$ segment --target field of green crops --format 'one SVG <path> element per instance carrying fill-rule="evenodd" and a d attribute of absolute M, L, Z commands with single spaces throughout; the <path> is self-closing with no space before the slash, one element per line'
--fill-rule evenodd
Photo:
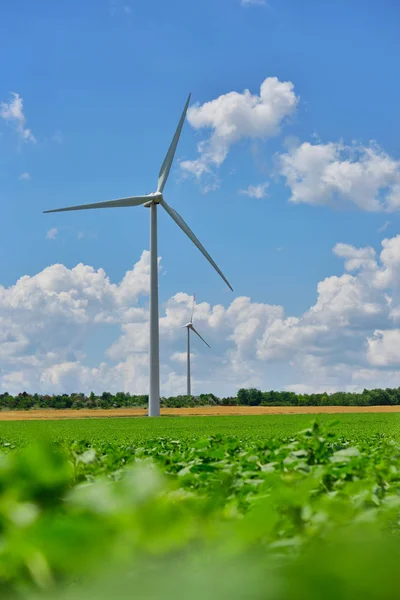
<path fill-rule="evenodd" d="M 160 419 L 132 418 L 120 418 L 41 421 L 22 421 L 0 422 L 0 443 L 5 441 L 20 444 L 44 435 L 53 439 L 70 441 L 83 439 L 93 442 L 113 441 L 117 443 L 135 442 L 162 437 L 169 439 L 191 439 L 216 435 L 233 436 L 248 440 L 262 440 L 272 437 L 284 439 L 309 426 L 313 416 L 307 415 L 259 415 L 255 416 L 187 417 L 164 417 Z M 358 414 L 319 415 L 317 420 L 323 424 L 337 423 L 334 428 L 338 435 L 354 440 L 358 439 L 362 440 L 372 435 L 379 434 L 400 438 L 400 413 L 366 413 Z"/>
<path fill-rule="evenodd" d="M 334 419 L 326 415 L 316 423 L 308 416 L 201 417 L 197 418 L 127 419 L 0 423 L 0 598 L 74 600 L 111 598 L 172 599 L 183 597 L 239 600 L 334 599 L 390 599 L 400 582 L 398 563 L 400 556 L 400 414 L 346 414 Z"/>

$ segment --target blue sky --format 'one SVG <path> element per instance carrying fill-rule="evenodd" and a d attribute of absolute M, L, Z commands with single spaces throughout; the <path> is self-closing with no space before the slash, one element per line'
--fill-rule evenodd
<path fill-rule="evenodd" d="M 394 277 L 384 285 L 370 282 L 393 268 L 397 250 L 380 257 L 373 272 L 365 257 L 382 251 L 382 239 L 397 243 L 400 201 L 400 145 L 398 64 L 400 5 L 394 0 L 319 3 L 315 0 L 270 0 L 266 3 L 235 0 L 169 1 L 27 2 L 4 1 L 1 8 L 0 53 L 3 58 L 0 88 L 0 198 L 3 214 L 2 251 L 0 255 L 0 283 L 3 287 L 3 350 L 7 356 L 1 387 L 15 392 L 21 385 L 48 392 L 100 385 L 137 390 L 146 386 L 145 342 L 136 349 L 135 340 L 146 334 L 147 287 L 136 282 L 124 304 L 124 315 L 111 303 L 105 324 L 82 283 L 76 287 L 69 274 L 50 272 L 50 284 L 34 278 L 52 265 L 64 265 L 68 272 L 80 263 L 103 271 L 116 286 L 131 271 L 149 245 L 148 212 L 140 208 L 43 216 L 42 210 L 154 191 L 159 169 L 189 90 L 193 108 L 185 125 L 165 195 L 193 229 L 234 286 L 233 295 L 188 240 L 164 214 L 160 215 L 159 235 L 161 316 L 165 318 L 164 389 L 169 393 L 180 393 L 185 369 L 180 357 L 170 358 L 184 349 L 174 329 L 180 319 L 168 321 L 168 306 L 185 316 L 190 299 L 174 300 L 176 293 L 196 294 L 205 332 L 214 338 L 211 356 L 198 346 L 196 392 L 215 386 L 218 393 L 233 393 L 238 385 L 301 389 L 361 386 L 365 383 L 346 370 L 349 364 L 375 385 L 391 377 L 396 383 L 398 362 L 389 341 L 398 332 L 394 308 L 398 294 Z M 359 313 L 341 314 L 341 341 L 326 342 L 339 323 L 314 320 L 318 283 L 352 276 L 360 309 L 376 303 L 377 321 L 359 324 Z M 260 87 L 269 77 L 278 82 L 271 94 L 290 81 L 293 106 L 276 117 L 272 128 L 261 121 L 249 128 L 239 113 L 231 114 L 230 93 L 248 91 L 259 103 Z M 250 297 L 252 309 L 219 329 L 211 317 L 216 304 L 228 311 L 232 301 Z M 76 294 L 84 294 L 87 316 L 62 318 L 63 294 L 78 301 Z M 115 353 L 109 348 L 124 342 L 125 327 L 134 327 L 133 305 L 142 311 L 143 328 Z M 258 307 L 282 306 L 281 325 L 250 313 Z M 13 287 L 22 276 L 29 276 L 36 295 L 35 306 L 29 304 L 32 292 Z M 202 156 L 209 172 L 197 178 L 190 166 Z M 227 142 L 221 133 L 223 124 L 234 125 L 239 135 Z M 23 103 L 17 118 L 10 113 L 15 93 Z M 363 265 L 346 269 L 343 262 L 362 255 Z M 303 344 L 309 327 L 323 337 Z M 225 144 L 223 161 L 215 161 L 215 146 Z M 31 335 L 27 322 L 46 319 Z M 281 110 L 274 103 L 272 96 L 265 101 L 271 112 Z M 345 361 L 340 355 L 353 344 L 357 347 Z M 72 318 L 69 341 L 64 329 Z M 56 296 L 56 309 L 46 303 Z M 77 322 L 87 325 L 84 337 Z M 136 373 L 125 378 L 120 371 Z"/>

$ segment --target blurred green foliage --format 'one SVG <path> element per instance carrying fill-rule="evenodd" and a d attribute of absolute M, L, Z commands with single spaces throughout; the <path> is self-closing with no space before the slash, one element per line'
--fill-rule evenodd
<path fill-rule="evenodd" d="M 38 441 L 0 453 L 0 598 L 90 599 L 135 597 L 167 600 L 189 594 L 191 598 L 274 599 L 367 598 L 395 598 L 399 577 L 397 563 L 400 556 L 399 520 L 400 498 L 400 444 L 386 435 L 370 435 L 355 441 L 317 423 L 287 439 L 244 440 L 237 436 L 216 435 L 197 439 L 164 438 L 143 440 L 140 444 L 81 440 Z"/>

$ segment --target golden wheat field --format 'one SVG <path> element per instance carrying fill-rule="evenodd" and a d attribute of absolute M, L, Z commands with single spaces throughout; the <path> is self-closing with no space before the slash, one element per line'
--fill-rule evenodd
<path fill-rule="evenodd" d="M 273 407 L 257 406 L 253 407 L 241 406 L 232 406 L 222 407 L 211 406 L 207 407 L 185 408 L 161 408 L 161 416 L 226 416 L 259 415 L 335 414 L 352 413 L 400 413 L 400 406 L 371 406 L 365 407 L 333 406 L 315 407 L 311 406 L 301 407 Z M 133 408 L 122 408 L 120 409 L 87 409 L 77 410 L 69 409 L 59 410 L 51 409 L 20 411 L 6 411 L 0 412 L 0 421 L 37 420 L 54 420 L 69 419 L 112 418 L 118 417 L 123 418 L 147 416 L 147 409 Z"/>

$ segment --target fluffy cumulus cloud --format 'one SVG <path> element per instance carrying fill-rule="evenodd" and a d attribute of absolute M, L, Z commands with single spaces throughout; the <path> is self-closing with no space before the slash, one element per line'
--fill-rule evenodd
<path fill-rule="evenodd" d="M 334 253 L 345 260 L 345 272 L 340 276 L 332 276 L 317 284 L 317 302 L 299 318 L 289 317 L 276 323 L 266 332 L 258 350 L 260 358 L 271 360 L 290 359 L 294 369 L 298 370 L 301 381 L 290 385 L 290 389 L 326 389 L 330 391 L 341 388 L 350 390 L 365 387 L 399 385 L 400 377 L 400 353 L 397 349 L 397 342 L 400 338 L 398 327 L 400 320 L 400 236 L 383 240 L 379 257 L 373 248 L 356 248 L 347 244 L 336 244 Z"/>
<path fill-rule="evenodd" d="M 291 191 L 291 202 L 315 205 L 327 205 L 331 204 L 342 205 L 348 204 L 367 211 L 383 211 L 392 212 L 400 209 L 400 162 L 387 154 L 374 143 L 367 146 L 347 146 L 340 143 L 314 144 L 305 142 L 300 145 L 293 147 L 287 152 L 278 156 L 278 169 Z"/>
<path fill-rule="evenodd" d="M 345 265 L 342 275 L 329 276 L 318 283 L 315 303 L 301 315 L 285 315 L 284 307 L 254 302 L 249 297 L 237 297 L 227 306 L 199 302 L 195 307 L 194 320 L 197 329 L 210 345 L 211 350 L 193 336 L 193 384 L 195 392 L 212 391 L 220 395 L 234 394 L 240 386 L 255 386 L 302 391 L 347 389 L 353 390 L 377 386 L 399 386 L 400 376 L 400 235 L 383 240 L 379 253 L 371 247 L 357 248 L 349 244 L 339 242 L 332 250 Z M 144 393 L 148 390 L 148 318 L 149 254 L 144 251 L 141 258 L 119 283 L 112 283 L 104 270 L 80 264 L 70 270 L 58 263 L 31 277 L 25 275 L 9 288 L 0 287 L 0 331 L 1 389 L 16 393 L 24 389 L 48 393 L 55 392 L 121 390 Z M 165 395 L 181 393 L 185 390 L 186 331 L 181 328 L 189 319 L 192 307 L 192 296 L 179 291 L 161 306 L 160 328 L 162 368 L 162 391 Z"/>
<path fill-rule="evenodd" d="M 400 329 L 392 329 L 390 330 L 376 330 L 373 335 L 373 336 L 368 339 L 368 360 L 372 365 L 382 367 L 393 366 L 400 367 Z"/>
<path fill-rule="evenodd" d="M 295 111 L 298 100 L 291 82 L 281 82 L 277 77 L 269 77 L 261 83 L 260 94 L 252 94 L 248 89 L 241 93 L 233 91 L 200 105 L 192 106 L 188 112 L 188 120 L 192 127 L 197 130 L 205 129 L 210 131 L 210 135 L 199 143 L 198 147 L 199 157 L 194 160 L 183 160 L 180 165 L 184 173 L 190 173 L 199 178 L 203 175 L 212 172 L 215 167 L 219 167 L 225 160 L 232 145 L 243 139 L 265 139 L 278 134 L 285 119 Z"/>
<path fill-rule="evenodd" d="M 362 268 L 367 268 L 375 270 L 377 266 L 376 259 L 376 253 L 374 249 L 370 247 L 358 248 L 348 244 L 338 243 L 333 249 L 334 254 L 339 257 L 345 259 L 345 269 L 350 272 Z"/>
<path fill-rule="evenodd" d="M 0 117 L 15 127 L 18 134 L 24 142 L 35 142 L 36 140 L 31 130 L 26 127 L 26 118 L 23 109 L 23 98 L 17 93 L 12 93 L 11 97 L 9 102 L 0 102 Z"/>
<path fill-rule="evenodd" d="M 42 388 L 52 377 L 65 382 L 68 374 L 72 375 L 78 371 L 85 374 L 86 382 L 92 371 L 92 382 L 96 379 L 95 371 L 85 370 L 83 366 L 86 342 L 94 332 L 104 326 L 122 325 L 132 320 L 140 319 L 145 311 L 136 305 L 139 297 L 148 290 L 149 274 L 149 256 L 145 251 L 132 270 L 128 272 L 119 284 L 112 284 L 103 270 L 79 264 L 71 270 L 60 264 L 53 265 L 32 277 L 24 276 L 9 288 L 0 287 L 0 329 L 1 333 L 0 354 L 2 362 L 3 386 L 13 380 L 20 369 L 24 376 L 24 380 L 29 380 L 26 370 L 35 375 L 32 384 Z"/>

